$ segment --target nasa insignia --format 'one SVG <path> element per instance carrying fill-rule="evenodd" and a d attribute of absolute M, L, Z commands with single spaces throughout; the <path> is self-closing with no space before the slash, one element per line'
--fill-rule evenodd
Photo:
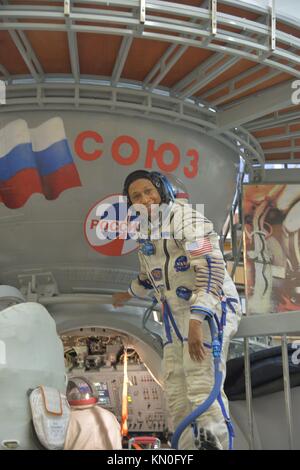
<path fill-rule="evenodd" d="M 186 271 L 190 268 L 190 264 L 186 256 L 180 256 L 175 260 L 175 264 L 174 267 L 176 272 L 182 272 Z"/>
<path fill-rule="evenodd" d="M 162 269 L 157 268 L 153 270 L 152 269 L 151 273 L 155 281 L 160 281 L 162 278 Z"/>

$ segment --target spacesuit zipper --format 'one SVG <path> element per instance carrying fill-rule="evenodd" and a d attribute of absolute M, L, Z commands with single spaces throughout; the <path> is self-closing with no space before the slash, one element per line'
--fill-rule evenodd
<path fill-rule="evenodd" d="M 169 290 L 170 290 L 170 286 L 168 273 L 169 265 L 170 255 L 167 249 L 167 241 L 168 240 L 164 239 L 163 244 L 164 252 L 166 256 L 166 260 L 164 268 L 165 279 L 166 289 Z"/>

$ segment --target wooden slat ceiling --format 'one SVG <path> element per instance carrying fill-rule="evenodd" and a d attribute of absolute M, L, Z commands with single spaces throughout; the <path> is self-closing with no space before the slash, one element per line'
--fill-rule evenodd
<path fill-rule="evenodd" d="M 258 63 L 247 59 L 239 58 L 236 63 L 194 93 L 200 100 L 205 93 L 205 102 L 213 104 L 218 99 L 218 109 L 224 109 L 249 96 L 268 90 L 277 85 L 296 78 L 290 74 L 279 71 L 273 76 L 269 78 L 268 74 L 277 70 L 263 65 L 257 70 Z M 109 80 L 113 72 L 114 68 L 123 39 L 122 35 L 97 34 L 79 32 L 77 36 L 78 51 L 80 74 L 98 77 L 105 77 Z M 67 33 L 59 31 L 49 31 L 25 30 L 26 35 L 45 74 L 71 74 L 71 67 L 69 47 Z M 132 42 L 122 72 L 120 80 L 128 80 L 141 83 L 172 44 L 165 41 L 153 40 L 137 37 Z M 212 58 L 217 52 L 197 47 L 188 47 L 171 69 L 161 80 L 159 86 L 171 89 L 181 80 L 187 76 L 208 59 Z M 29 71 L 9 32 L 0 30 L 0 63 L 11 76 L 28 75 Z M 276 123 L 256 131 L 252 122 L 251 132 L 257 138 L 300 131 L 300 120 L 288 126 L 276 126 Z M 238 17 L 254 21 L 259 18 L 257 13 L 241 8 L 218 4 L 218 11 Z M 300 145 L 300 139 L 292 140 L 286 135 L 282 140 L 261 143 L 263 150 L 277 149 Z M 7 3 L 14 5 L 31 5 L 58 6 L 62 8 L 62 2 L 54 2 L 26 0 L 13 0 Z M 275 152 L 266 154 L 266 160 L 295 159 L 300 158 L 300 152 L 285 152 L 279 153 Z M 290 26 L 278 20 L 277 29 L 300 38 L 300 28 Z M 91 8 L 109 11 L 121 10 L 110 6 L 83 3 L 77 2 L 74 6 L 87 9 Z M 198 0 L 181 0 L 173 3 L 199 7 L 202 3 Z M 64 22 L 28 19 L 24 22 L 61 24 Z M 213 67 L 219 67 L 233 56 L 224 55 Z M 300 109 L 292 106 L 286 110 L 279 111 L 277 115 Z M 236 33 L 242 31 L 235 26 L 225 28 Z M 173 55 L 177 53 L 182 46 L 178 45 L 175 49 Z M 227 97 L 231 91 L 237 92 L 233 97 Z M 122 12 L 130 12 L 129 8 L 122 8 Z M 177 16 L 176 19 L 187 20 L 185 18 Z M 248 89 L 242 90 L 245 85 L 249 85 Z M 122 28 L 117 23 L 114 28 Z M 208 69 L 202 76 L 212 71 Z M 94 24 L 81 22 L 76 24 Z M 286 49 L 292 46 L 282 45 Z M 169 17 L 175 19 L 174 15 Z"/>

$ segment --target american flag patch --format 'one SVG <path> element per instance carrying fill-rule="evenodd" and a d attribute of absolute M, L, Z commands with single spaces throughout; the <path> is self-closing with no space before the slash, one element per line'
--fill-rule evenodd
<path fill-rule="evenodd" d="M 207 254 L 208 253 L 212 252 L 213 248 L 213 247 L 208 237 L 204 237 L 203 239 L 192 242 L 187 242 L 186 245 L 186 249 L 189 253 L 191 257 L 195 257 Z"/>

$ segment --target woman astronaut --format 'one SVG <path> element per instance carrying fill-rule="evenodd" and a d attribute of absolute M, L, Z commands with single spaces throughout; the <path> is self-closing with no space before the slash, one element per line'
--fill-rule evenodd
<path fill-rule="evenodd" d="M 184 194 L 177 194 L 169 179 L 159 173 L 139 170 L 130 174 L 125 180 L 123 194 L 127 196 L 129 204 L 136 208 L 146 208 L 151 229 L 155 226 L 155 237 L 151 237 L 151 230 L 146 234 L 139 234 L 139 250 L 140 272 L 137 279 L 133 280 L 128 291 L 114 294 L 113 303 L 115 307 L 122 305 L 133 296 L 139 297 L 154 296 L 163 303 L 163 317 L 165 332 L 164 353 L 163 357 L 164 387 L 174 428 L 208 397 L 214 385 L 214 363 L 211 333 L 207 319 L 213 319 L 218 326 L 220 342 L 220 367 L 223 374 L 222 391 L 216 401 L 193 424 L 186 427 L 179 440 L 179 449 L 228 449 L 232 433 L 232 429 L 228 413 L 228 404 L 223 389 L 226 359 L 230 339 L 237 330 L 241 314 L 237 291 L 226 270 L 217 235 L 214 231 L 212 223 L 188 204 Z M 155 211 L 155 207 L 161 209 L 161 220 Z M 161 237 L 157 237 L 157 224 L 159 225 Z"/>

